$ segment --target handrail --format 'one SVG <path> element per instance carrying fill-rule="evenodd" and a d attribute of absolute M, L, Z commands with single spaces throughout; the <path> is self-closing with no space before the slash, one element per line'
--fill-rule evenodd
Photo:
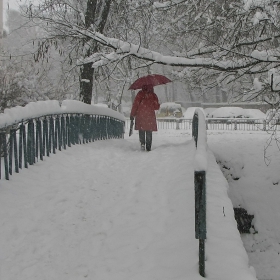
<path fill-rule="evenodd" d="M 47 109 L 43 112 L 37 109 L 41 107 L 42 103 L 33 111 L 28 108 L 13 108 L 13 113 L 17 111 L 23 113 L 22 115 L 18 114 L 13 119 L 11 111 L 7 111 L 3 114 L 0 114 L 0 145 L 1 157 L 3 156 L 3 161 L 5 173 L 5 179 L 9 181 L 9 177 L 13 172 L 13 167 L 16 174 L 24 166 L 25 168 L 36 163 L 39 159 L 42 160 L 44 156 L 48 156 L 52 153 L 55 154 L 57 150 L 61 150 L 72 145 L 86 143 L 101 140 L 124 137 L 124 129 L 125 121 L 121 114 L 110 110 L 104 110 L 76 101 L 72 102 L 60 110 L 58 106 L 52 115 Z M 2 169 L 0 159 L 0 180 Z"/>
<path fill-rule="evenodd" d="M 196 149 L 194 163 L 194 177 L 195 199 L 195 238 L 199 240 L 199 272 L 201 276 L 205 277 L 205 242 L 207 234 L 206 221 L 206 181 L 207 159 L 207 149 L 206 128 L 206 124 L 205 117 L 203 113 L 200 109 L 196 109 L 193 118 L 192 135 L 195 142 Z"/>
<path fill-rule="evenodd" d="M 280 122 L 276 120 L 257 119 L 247 118 L 206 118 L 206 126 L 207 130 L 221 130 L 234 131 L 238 130 L 247 131 L 267 131 L 272 129 L 275 130 L 280 130 Z M 157 124 L 158 130 L 166 129 L 187 130 L 192 130 L 192 123 L 193 119 L 179 118 L 157 118 Z M 130 119 L 126 117 L 126 128 L 129 129 Z"/>

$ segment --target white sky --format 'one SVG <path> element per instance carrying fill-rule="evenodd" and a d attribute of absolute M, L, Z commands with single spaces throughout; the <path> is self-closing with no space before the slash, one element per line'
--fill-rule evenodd
<path fill-rule="evenodd" d="M 5 11 L 9 5 L 10 9 L 18 9 L 19 5 L 21 5 L 25 3 L 38 3 L 41 1 L 39 0 L 3 0 L 3 6 Z"/>
<path fill-rule="evenodd" d="M 27 3 L 33 3 L 35 4 L 40 2 L 40 0 L 3 0 L 3 6 L 4 12 L 3 10 L 4 18 L 4 24 L 6 20 L 6 12 L 8 9 L 9 6 L 9 10 L 10 9 L 18 10 L 19 9 L 19 5 L 21 5 Z"/>

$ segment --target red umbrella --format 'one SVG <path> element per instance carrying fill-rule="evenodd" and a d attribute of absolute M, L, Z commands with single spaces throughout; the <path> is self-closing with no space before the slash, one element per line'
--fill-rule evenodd
<path fill-rule="evenodd" d="M 156 74 L 152 74 L 150 75 L 149 75 L 141 77 L 134 82 L 130 87 L 129 89 L 133 90 L 140 89 L 145 85 L 150 85 L 155 86 L 165 84 L 171 82 L 171 80 L 166 77 L 162 75 Z"/>

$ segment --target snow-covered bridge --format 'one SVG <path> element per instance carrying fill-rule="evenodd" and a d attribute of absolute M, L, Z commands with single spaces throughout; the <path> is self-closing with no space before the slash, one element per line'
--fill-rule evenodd
<path fill-rule="evenodd" d="M 70 148 L 44 158 L 31 167 L 11 176 L 9 181 L 1 179 L 0 198 L 0 219 L 2 224 L 0 236 L 1 260 L 0 279 L 10 280 L 61 279 L 110 279 L 117 280 L 134 279 L 185 279 L 203 279 L 198 272 L 198 241 L 195 237 L 194 198 L 194 169 L 195 145 L 190 130 L 184 131 L 174 129 L 160 131 L 154 134 L 153 147 L 151 152 L 141 152 L 139 148 L 138 136 L 135 132 L 129 139 L 126 133 L 123 139 L 113 139 L 91 142 L 81 145 L 74 145 Z M 248 266 L 248 259 L 236 226 L 232 204 L 227 195 L 227 182 L 221 172 L 211 151 L 207 149 L 207 230 L 206 253 L 206 275 L 208 279 L 248 280 L 255 279 L 254 270 Z"/>

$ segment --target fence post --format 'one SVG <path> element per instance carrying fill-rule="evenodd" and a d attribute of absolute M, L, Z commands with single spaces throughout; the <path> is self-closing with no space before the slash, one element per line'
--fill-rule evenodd
<path fill-rule="evenodd" d="M 205 277 L 205 243 L 207 230 L 206 227 L 206 170 L 194 170 L 194 180 L 195 202 L 195 238 L 199 240 L 199 274 L 203 277 Z M 205 126 L 205 134 L 206 132 L 206 126 L 203 118 L 198 116 L 202 114 L 196 111 L 193 117 L 192 128 L 192 135 L 195 141 L 196 149 L 203 149 L 203 139 L 201 135 L 199 139 L 198 138 L 200 134 L 198 126 L 201 120 L 201 125 Z M 198 147 L 198 139 L 202 145 Z"/>
<path fill-rule="evenodd" d="M 15 172 L 18 173 L 19 173 L 19 166 L 18 151 L 17 139 L 16 134 L 16 129 L 12 129 L 11 132 L 11 137 L 13 137 L 14 153 L 14 158 Z"/>
<path fill-rule="evenodd" d="M 66 149 L 67 143 L 67 133 L 66 122 L 65 117 L 63 114 L 61 117 L 61 139 L 63 148 Z"/>
<path fill-rule="evenodd" d="M 195 171 L 194 175 L 195 195 L 195 231 L 196 239 L 199 239 L 199 272 L 201 276 L 205 277 L 205 250 L 206 228 L 206 189 L 205 185 L 206 177 L 206 172 L 204 171 Z"/>
<path fill-rule="evenodd" d="M 5 175 L 5 179 L 8 180 L 9 180 L 9 175 L 8 164 L 7 153 L 7 149 L 6 134 L 1 132 L 0 135 L 0 149 L 1 155 L 3 152 L 4 161 Z M 0 171 L 0 179 L 1 177 L 1 169 Z M 0 164 L 0 169 L 1 167 L 1 162 Z"/>
<path fill-rule="evenodd" d="M 179 124 L 179 120 L 176 120 L 176 130 L 179 130 L 180 128 Z"/>
<path fill-rule="evenodd" d="M 9 174 L 12 175 L 12 169 L 13 153 L 13 146 L 14 148 L 13 142 L 14 138 L 13 137 L 12 129 L 10 130 L 9 139 Z"/>
<path fill-rule="evenodd" d="M 2 141 L 3 153 L 4 159 L 5 175 L 5 179 L 8 180 L 9 180 L 9 172 L 8 163 L 8 159 L 7 144 L 6 135 L 5 133 L 1 133 Z"/>

